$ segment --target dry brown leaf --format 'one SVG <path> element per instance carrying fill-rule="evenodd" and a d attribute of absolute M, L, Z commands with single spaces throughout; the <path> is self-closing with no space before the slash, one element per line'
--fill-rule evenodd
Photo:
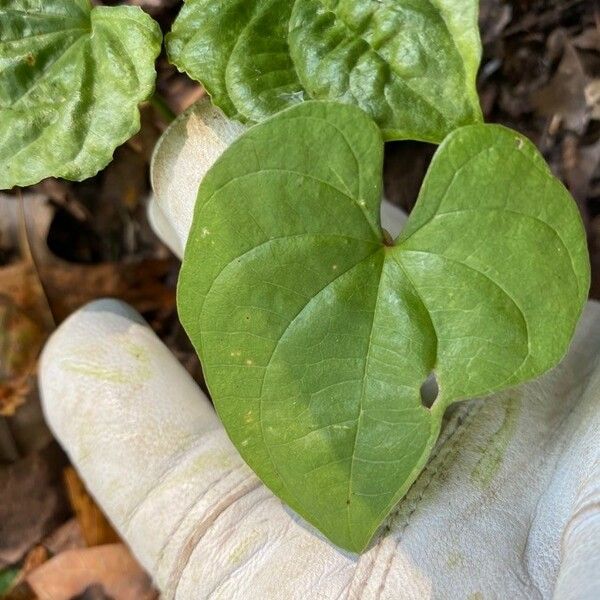
<path fill-rule="evenodd" d="M 9 296 L 21 310 L 51 330 L 55 326 L 44 297 L 44 291 L 38 276 L 34 256 L 43 260 L 48 253 L 45 238 L 53 212 L 49 205 L 42 196 L 34 194 L 26 194 L 19 198 L 0 192 L 0 234 L 13 249 L 14 257 L 12 262 L 0 267 L 2 293 Z"/>
<path fill-rule="evenodd" d="M 54 530 L 42 541 L 42 545 L 53 555 L 69 550 L 77 549 L 86 547 L 85 541 L 83 537 L 79 523 L 74 517 Z"/>
<path fill-rule="evenodd" d="M 38 568 L 49 559 L 49 554 L 47 549 L 42 545 L 38 545 L 29 551 L 23 562 L 22 570 L 24 577 Z"/>
<path fill-rule="evenodd" d="M 100 585 L 104 588 L 105 594 L 117 600 L 154 600 L 157 596 L 150 579 L 123 544 L 112 544 L 77 550 L 71 550 L 57 555 L 28 576 L 27 581 L 40 600 L 67 600 L 82 594 L 93 585 Z"/>
<path fill-rule="evenodd" d="M 16 600 L 23 597 L 28 598 L 32 598 L 32 590 L 25 581 L 26 577 L 48 560 L 49 556 L 48 550 L 44 546 L 40 545 L 34 547 L 27 555 L 19 572 L 12 584 L 10 589 L 7 594 L 8 598 L 12 598 L 12 600 Z"/>
<path fill-rule="evenodd" d="M 160 137 L 162 132 L 155 123 L 155 116 L 154 111 L 151 106 L 141 106 L 141 118 L 142 124 L 139 132 L 127 141 L 127 146 L 139 154 L 144 160 L 147 168 L 149 167 L 156 144 Z M 146 169 L 146 187 L 148 187 L 147 174 Z M 104 182 L 104 187 L 108 186 L 108 182 Z"/>
<path fill-rule="evenodd" d="M 141 313 L 159 310 L 173 310 L 175 306 L 175 292 L 173 287 L 163 282 L 174 270 L 174 259 L 148 259 L 131 263 L 105 263 L 96 265 L 56 264 L 39 268 L 53 313 L 59 323 L 73 312 L 90 301 L 98 298 L 109 297 L 120 299 L 132 305 Z"/>
<path fill-rule="evenodd" d="M 165 100 L 167 104 L 175 114 L 179 114 L 183 112 L 194 103 L 206 95 L 204 89 L 197 83 L 186 76 L 178 72 L 176 68 L 167 61 L 165 57 L 160 57 L 157 63 L 157 69 L 158 73 L 157 82 L 157 90 Z"/>
<path fill-rule="evenodd" d="M 600 120 L 600 79 L 595 79 L 585 86 L 584 92 L 586 103 L 591 112 L 590 113 L 591 119 Z"/>
<path fill-rule="evenodd" d="M 513 8 L 510 4 L 506 4 L 503 0 L 489 0 L 481 3 L 479 20 L 483 43 L 486 44 L 498 39 L 512 19 L 513 13 Z"/>
<path fill-rule="evenodd" d="M 110 296 L 121 299 L 132 304 L 142 312 L 157 310 L 170 310 L 174 308 L 175 298 L 173 287 L 161 282 L 175 272 L 175 262 L 171 259 L 147 259 L 130 263 L 104 263 L 97 265 L 85 265 L 71 264 L 61 261 L 55 261 L 48 265 L 40 265 L 40 272 L 53 314 L 60 322 L 75 310 L 93 299 Z M 0 268 L 0 288 L 19 302 L 31 298 L 22 282 L 28 277 L 29 268 L 21 263 Z"/>
<path fill-rule="evenodd" d="M 40 305 L 39 293 L 44 291 L 40 286 L 39 278 L 34 268 L 23 261 L 17 262 L 0 268 L 0 288 L 3 296 L 10 298 L 17 307 L 31 318 L 37 322 L 41 320 L 45 323 L 45 316 L 38 320 L 33 316 L 43 311 Z"/>
<path fill-rule="evenodd" d="M 52 213 L 42 196 L 33 194 L 24 198 L 25 217 L 30 238 L 35 265 L 22 261 L 0 268 L 0 289 L 28 316 L 39 315 L 43 325 L 48 328 L 49 316 L 58 323 L 89 301 L 104 297 L 112 297 L 131 303 L 139 312 L 172 311 L 175 306 L 174 278 L 176 274 L 177 264 L 173 258 L 145 259 L 126 262 L 107 262 L 96 264 L 81 264 L 68 262 L 57 257 L 50 252 L 45 242 L 49 229 Z M 14 202 L 4 194 L 0 194 L 0 217 L 11 207 L 14 212 Z"/>
<path fill-rule="evenodd" d="M 9 416 L 14 415 L 16 409 L 24 403 L 32 387 L 32 380 L 35 375 L 37 358 L 45 338 L 45 334 L 41 326 L 15 305 L 11 298 L 0 294 L 0 416 Z"/>
<path fill-rule="evenodd" d="M 64 471 L 64 479 L 68 497 L 77 519 L 81 533 L 85 541 L 87 546 L 97 546 L 107 544 L 115 543 L 121 540 L 86 489 L 74 468 L 69 466 Z"/>
<path fill-rule="evenodd" d="M 108 596 L 103 586 L 98 584 L 94 584 L 85 589 L 82 593 L 72 597 L 71 600 L 116 600 L 112 596 Z"/>
<path fill-rule="evenodd" d="M 551 118 L 560 118 L 564 127 L 569 130 L 581 134 L 589 124 L 590 113 L 585 96 L 585 90 L 588 80 L 577 50 L 570 42 L 566 40 L 563 57 L 555 74 L 548 84 L 533 94 L 533 103 L 539 114 Z"/>
<path fill-rule="evenodd" d="M 65 464 L 65 457 L 54 443 L 42 451 L 34 453 L 10 465 L 0 468 L 0 490 L 2 490 L 2 502 L 0 502 L 0 568 L 16 563 L 22 559 L 29 550 L 69 517 L 69 509 L 60 477 Z"/>
<path fill-rule="evenodd" d="M 574 151 L 570 161 L 565 156 L 565 179 L 573 195 L 578 201 L 583 202 L 589 197 L 593 179 L 599 175 L 600 163 L 600 139 L 593 144 L 588 146 L 578 145 Z M 562 143 L 567 144 L 568 138 Z"/>
<path fill-rule="evenodd" d="M 13 446 L 13 454 L 6 454 L 0 440 L 0 462 L 11 462 L 32 453 L 44 449 L 53 439 L 43 417 L 36 380 L 34 381 L 26 402 L 10 417 L 0 418 L 0 428 L 4 428 L 11 435 L 3 441 L 9 441 Z M 0 433 L 0 439 L 4 435 Z"/>
<path fill-rule="evenodd" d="M 44 424 L 37 396 L 36 379 L 37 358 L 44 341 L 54 327 L 54 321 L 33 259 L 27 224 L 30 208 L 26 199 L 22 200 L 0 193 L 0 234 L 13 249 L 13 262 L 0 268 L 0 417 L 10 417 L 0 429 L 0 460 L 15 460 L 29 449 L 40 449 L 51 436 Z M 40 204 L 39 216 L 44 216 L 44 206 Z"/>
<path fill-rule="evenodd" d="M 572 41 L 573 45 L 579 48 L 586 50 L 599 51 L 600 49 L 600 30 L 596 27 L 589 27 L 583 31 L 580 35 L 576 36 Z"/>
<path fill-rule="evenodd" d="M 6 595 L 2 597 L 2 600 L 39 600 L 29 585 L 25 581 L 21 581 L 14 586 L 8 591 Z"/>
<path fill-rule="evenodd" d="M 31 390 L 27 378 L 23 379 L 19 378 L 9 382 L 2 382 L 0 385 L 0 417 L 7 416 L 12 416 L 16 413 L 17 409 L 24 404 Z"/>

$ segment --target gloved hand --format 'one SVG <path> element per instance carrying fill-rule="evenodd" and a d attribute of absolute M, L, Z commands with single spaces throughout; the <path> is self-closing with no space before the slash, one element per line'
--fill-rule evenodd
<path fill-rule="evenodd" d="M 600 599 L 600 366 L 600 304 L 588 304 L 569 353 L 560 366 L 539 380 L 488 399 L 459 403 L 449 414 L 432 459 L 367 552 L 359 556 L 340 551 L 286 507 L 255 476 L 235 451 L 207 398 L 134 310 L 114 300 L 95 301 L 69 318 L 50 339 L 41 361 L 41 384 L 47 420 L 93 494 L 167 599 L 314 600 L 547 598 Z M 174 124 L 157 151 L 152 173 L 156 197 L 150 212 L 155 227 L 175 252 L 181 254 L 189 228 L 199 179 L 219 154 L 242 130 L 203 104 Z M 401 213 L 384 203 L 384 225 L 393 235 L 401 227 Z"/>

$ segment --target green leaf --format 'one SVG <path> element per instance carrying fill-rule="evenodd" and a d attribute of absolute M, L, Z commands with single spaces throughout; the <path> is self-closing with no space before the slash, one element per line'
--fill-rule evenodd
<path fill-rule="evenodd" d="M 481 51 L 477 20 L 478 1 L 434 0 L 425 3 L 414 0 L 295 0 L 227 0 L 219 4 L 208 0 L 187 0 L 166 41 L 170 59 L 180 69 L 204 84 L 215 104 L 231 117 L 258 122 L 283 109 L 309 98 L 330 99 L 359 105 L 378 122 L 386 139 L 410 138 L 439 142 L 456 127 L 480 121 L 481 115 L 475 82 Z"/>
<path fill-rule="evenodd" d="M 181 319 L 198 352 L 215 405 L 230 436 L 246 461 L 275 493 L 340 547 L 355 551 L 363 550 L 386 515 L 405 493 L 423 467 L 438 436 L 445 408 L 456 400 L 489 393 L 533 378 L 553 367 L 565 353 L 584 304 L 589 286 L 589 267 L 584 231 L 574 202 L 529 141 L 513 131 L 495 125 L 473 125 L 456 130 L 439 146 L 413 213 L 394 246 L 386 246 L 379 219 L 383 144 L 380 130 L 359 108 L 335 103 L 306 102 L 252 128 L 230 146 L 202 180 L 179 283 L 178 298 Z M 421 404 L 420 387 L 433 372 L 441 390 L 431 410 Z"/>
<path fill-rule="evenodd" d="M 287 30 L 293 2 L 289 0 L 227 0 L 221 4 L 210 0 L 187 0 L 165 40 L 169 58 L 178 68 L 203 84 L 215 104 L 231 117 L 259 121 L 303 99 L 303 92 L 290 57 L 287 42 Z"/>
<path fill-rule="evenodd" d="M 20 569 L 14 567 L 10 567 L 0 571 L 0 597 L 7 593 L 11 588 L 16 579 L 20 572 Z"/>
<path fill-rule="evenodd" d="M 138 7 L 91 8 L 89 0 L 0 0 L 0 188 L 30 185 L 50 176 L 79 180 L 92 176 L 110 161 L 115 148 L 124 142 L 140 128 L 138 104 L 149 97 L 153 91 L 155 78 L 154 62 L 160 51 L 161 35 L 158 25 Z"/>
<path fill-rule="evenodd" d="M 304 91 L 299 81 L 291 58 L 287 41 L 287 31 L 293 3 L 288 0 L 271 0 L 261 4 L 261 9 L 242 31 L 231 54 L 226 74 L 227 89 L 232 101 L 238 109 L 248 120 L 258 122 L 286 108 L 304 100 Z"/>
<path fill-rule="evenodd" d="M 482 120 L 475 83 L 481 52 L 477 20 L 479 0 L 381 0 L 377 1 L 335 0 L 297 0 L 294 5 L 289 40 L 292 55 L 301 82 L 312 98 L 334 100 L 356 104 L 369 113 L 381 127 L 385 139 L 416 139 L 438 143 L 449 133 L 458 127 Z"/>

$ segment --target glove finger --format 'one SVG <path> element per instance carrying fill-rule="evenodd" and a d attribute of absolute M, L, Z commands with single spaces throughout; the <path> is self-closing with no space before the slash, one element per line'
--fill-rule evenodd
<path fill-rule="evenodd" d="M 70 456 L 90 490 L 145 568 L 153 575 L 165 598 L 204 598 L 221 588 L 227 598 L 305 598 L 304 592 L 314 585 L 339 594 L 352 576 L 353 558 L 341 553 L 307 527 L 261 484 L 234 449 L 205 395 L 135 311 L 118 301 L 102 300 L 89 304 L 65 321 L 48 342 L 41 359 L 40 379 L 44 410 L 51 429 Z M 281 596 L 266 593 L 276 580 Z"/>
<path fill-rule="evenodd" d="M 90 304 L 71 316 L 53 335 L 44 349 L 40 367 L 40 380 L 45 416 L 54 434 L 66 450 L 92 492 L 122 535 L 131 545 L 143 565 L 152 573 L 161 574 L 170 570 L 179 545 L 187 539 L 187 513 L 197 501 L 194 511 L 199 520 L 209 519 L 215 506 L 257 485 L 257 481 L 243 463 L 226 437 L 209 401 L 187 373 L 134 310 L 118 301 L 102 300 Z"/>
<path fill-rule="evenodd" d="M 554 596 L 556 600 L 600 599 L 600 380 L 600 368 L 597 367 L 585 392 L 583 400 L 570 414 L 563 428 L 567 446 L 561 453 L 551 481 L 539 505 L 538 513 L 547 517 L 545 522 L 533 524 L 532 533 L 540 552 L 553 544 L 561 561 Z M 557 522 L 557 532 L 549 535 L 548 523 Z M 538 517 L 535 521 L 543 521 Z"/>
<path fill-rule="evenodd" d="M 204 98 L 191 107 L 174 121 L 161 137 L 154 151 L 151 164 L 151 181 L 154 192 L 149 208 L 150 222 L 155 224 L 156 233 L 181 257 L 192 221 L 194 208 L 199 185 L 207 171 L 222 153 L 246 129 L 243 125 L 235 121 L 227 119 L 220 110 L 212 105 L 209 99 Z M 168 235 L 163 237 L 166 230 Z"/>
<path fill-rule="evenodd" d="M 561 536 L 561 563 L 554 595 L 555 600 L 597 600 L 600 596 L 600 458 L 596 449 L 596 463 L 594 471 L 579 490 L 569 518 Z M 600 431 L 596 422 L 594 442 L 597 448 Z"/>

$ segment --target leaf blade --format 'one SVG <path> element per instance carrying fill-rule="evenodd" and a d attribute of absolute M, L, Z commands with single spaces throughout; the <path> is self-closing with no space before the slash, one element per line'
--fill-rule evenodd
<path fill-rule="evenodd" d="M 447 0 L 424 3 L 385 0 L 377 3 L 359 3 L 343 0 L 297 0 L 294 5 L 289 36 L 291 53 L 301 82 L 313 98 L 354 103 L 370 114 L 380 126 L 386 139 L 416 139 L 438 143 L 453 129 L 482 120 L 475 83 L 480 57 L 480 45 L 476 16 L 478 3 Z"/>
<path fill-rule="evenodd" d="M 579 314 L 576 308 L 584 305 L 589 288 L 589 268 L 586 245 L 582 242 L 583 228 L 578 210 L 563 185 L 554 178 L 533 144 L 517 133 L 497 125 L 465 127 L 450 135 L 438 151 L 422 188 L 419 201 L 397 245 L 405 252 L 427 252 L 441 260 L 452 261 L 456 268 L 470 269 L 472 276 L 487 278 L 514 307 L 512 322 L 525 321 L 526 353 L 517 362 L 518 368 L 493 385 L 464 388 L 454 381 L 448 381 L 447 392 L 456 398 L 478 395 L 520 383 L 555 366 L 563 356 L 577 321 L 568 313 Z M 514 344 L 506 348 L 505 365 L 516 359 Z M 442 316 L 449 300 L 446 294 L 437 299 Z M 522 282 L 523 270 L 513 268 L 515 261 L 523 266 L 528 278 L 527 286 Z M 439 165 L 443 162 L 457 166 L 451 174 Z M 412 270 L 432 271 L 435 267 L 413 266 Z M 501 322 L 505 311 L 501 311 L 492 319 Z M 551 344 L 546 344 L 550 329 L 554 329 Z M 494 246 L 488 240 L 498 238 L 503 242 Z M 438 372 L 441 388 L 446 372 Z M 475 335 L 479 328 L 474 323 L 470 335 Z M 547 254 L 553 256 L 552 260 L 540 260 Z M 437 319 L 451 319 L 448 314 Z M 470 226 L 476 218 L 477 228 Z M 523 306 L 527 307 L 527 315 L 523 314 Z"/>
<path fill-rule="evenodd" d="M 165 39 L 169 60 L 181 71 L 202 83 L 216 105 L 232 118 L 237 116 L 238 112 L 229 95 L 225 78 L 228 63 L 238 37 L 255 13 L 260 1 L 232 0 L 223 5 L 207 0 L 187 0 Z"/>
<path fill-rule="evenodd" d="M 571 199 L 522 136 L 496 126 L 476 125 L 458 129 L 437 152 L 414 212 L 395 246 L 385 246 L 379 223 L 382 137 L 372 121 L 355 106 L 307 101 L 247 131 L 218 160 L 202 182 L 179 283 L 178 300 L 181 319 L 202 360 L 206 380 L 223 423 L 242 456 L 274 492 L 335 543 L 354 552 L 362 551 L 383 519 L 412 484 L 431 452 L 447 405 L 466 396 L 488 393 L 539 375 L 561 360 L 582 309 L 589 271 L 584 232 Z M 503 168 L 508 179 L 520 182 L 514 199 L 523 214 L 516 214 L 506 196 L 505 180 L 495 186 L 480 175 Z M 436 374 L 441 393 L 431 411 L 422 405 L 419 388 L 432 372 Z M 530 211 L 546 224 L 532 225 Z M 464 162 L 470 154 L 484 158 Z M 458 189 L 447 185 L 459 179 Z"/>
<path fill-rule="evenodd" d="M 226 70 L 226 83 L 229 95 L 237 109 L 250 121 L 259 122 L 288 107 L 303 101 L 306 97 L 303 88 L 298 79 L 294 65 L 290 55 L 287 37 L 287 30 L 293 4 L 287 0 L 271 0 L 264 4 L 237 39 Z"/>
<path fill-rule="evenodd" d="M 26 0 L 0 3 L 0 11 L 6 16 L 0 31 L 0 53 L 7 65 L 0 75 L 0 175 L 0 188 L 29 185 L 51 175 L 71 179 L 83 179 L 93 175 L 110 161 L 114 149 L 139 129 L 138 104 L 152 93 L 155 78 L 154 61 L 160 50 L 160 32 L 156 23 L 137 7 L 92 8 L 87 0 L 79 0 L 75 3 L 58 0 L 42 5 Z"/>

